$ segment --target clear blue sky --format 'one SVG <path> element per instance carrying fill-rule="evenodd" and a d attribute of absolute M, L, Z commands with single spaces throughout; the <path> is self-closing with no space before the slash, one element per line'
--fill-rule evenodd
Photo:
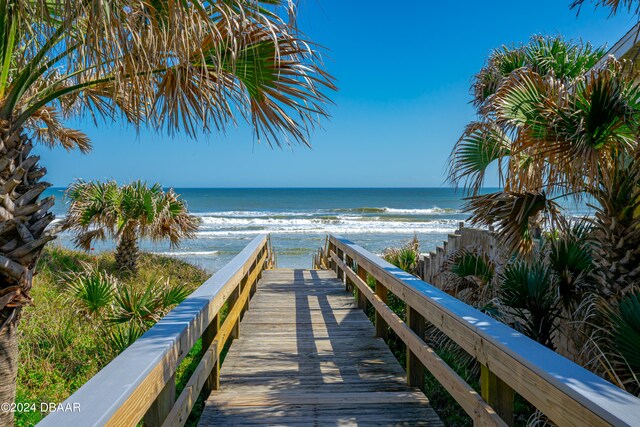
<path fill-rule="evenodd" d="M 562 35 L 566 37 L 612 46 L 635 23 L 634 18 L 624 14 L 609 19 L 607 9 L 595 10 L 589 2 L 578 16 L 568 8 L 571 0 L 505 1 L 462 1 L 448 2 L 421 0 L 391 2 L 379 0 L 300 0 L 299 25 L 312 39 L 328 48 L 327 68 L 337 79 L 340 91 L 332 96 L 336 104 L 330 109 L 332 116 L 312 137 L 313 148 L 275 149 L 254 143 L 249 127 L 245 125 L 222 134 L 214 134 L 193 140 L 181 135 L 169 138 L 144 129 L 138 136 L 135 130 L 116 123 L 96 127 L 83 123 L 69 123 L 81 127 L 93 140 L 94 150 L 87 155 L 40 147 L 36 150 L 47 168 L 49 181 L 57 186 L 65 186 L 74 179 L 113 178 L 123 182 L 139 178 L 176 187 L 334 187 L 443 186 L 448 155 L 465 124 L 473 119 L 473 111 L 468 103 L 470 79 L 482 66 L 489 52 L 503 44 L 526 42 L 533 34 Z"/>

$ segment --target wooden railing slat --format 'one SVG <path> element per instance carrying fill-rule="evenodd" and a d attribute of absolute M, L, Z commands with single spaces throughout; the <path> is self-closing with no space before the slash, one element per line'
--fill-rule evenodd
<path fill-rule="evenodd" d="M 218 342 L 218 353 L 221 353 L 229 338 L 238 338 L 236 334 L 239 329 L 239 324 L 241 315 L 244 309 L 245 304 L 248 299 L 251 289 L 250 283 L 251 285 L 256 280 L 260 269 L 255 269 L 248 278 L 247 285 L 240 295 L 231 309 L 228 313 L 216 337 L 216 341 Z M 266 252 L 262 257 L 261 262 L 266 261 Z"/>

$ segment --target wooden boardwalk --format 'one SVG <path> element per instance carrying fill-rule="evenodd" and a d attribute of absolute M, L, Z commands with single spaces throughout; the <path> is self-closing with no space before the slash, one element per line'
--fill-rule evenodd
<path fill-rule="evenodd" d="M 52 411 L 38 425 L 43 427 L 115 425 L 161 427 L 185 426 L 201 393 L 210 393 L 199 425 L 304 425 L 442 425 L 425 396 L 413 386 L 423 388 L 426 370 L 453 397 L 475 425 L 501 427 L 513 425 L 513 405 L 516 392 L 557 425 L 619 426 L 637 427 L 640 416 L 640 400 L 540 344 L 422 280 L 394 266 L 347 239 L 331 234 L 314 259 L 313 265 L 322 270 L 273 270 L 276 256 L 268 234 L 261 234 L 168 314 L 61 404 L 64 408 L 80 406 L 82 411 Z M 480 364 L 480 394 L 434 353 L 424 340 L 424 329 L 427 322 L 448 336 Z M 392 333 L 406 348 L 408 373 L 402 370 L 363 312 L 355 306 L 375 311 L 375 326 L 379 334 Z M 176 393 L 176 373 L 185 356 L 193 351 L 198 339 L 203 343 L 199 362 L 180 393 Z M 402 319 L 385 304 L 390 293 L 405 303 L 405 315 Z M 342 280 L 357 291 L 357 305 L 350 293 L 345 292 Z M 220 370 L 219 364 L 230 339 L 235 338 Z M 376 280 L 373 290 L 364 279 L 370 277 Z"/>
<path fill-rule="evenodd" d="M 356 307 L 352 297 L 331 270 L 295 270 L 279 269 L 265 271 L 240 326 L 240 338 L 234 340 L 221 368 L 220 389 L 211 393 L 200 420 L 200 426 L 223 425 L 419 425 L 438 426 L 442 424 L 422 392 L 407 386 L 405 373 L 381 338 L 375 338 L 375 328 L 363 312 Z"/>

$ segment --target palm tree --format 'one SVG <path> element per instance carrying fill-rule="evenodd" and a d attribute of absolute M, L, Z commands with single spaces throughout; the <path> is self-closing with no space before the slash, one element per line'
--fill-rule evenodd
<path fill-rule="evenodd" d="M 138 242 L 142 237 L 154 241 L 169 239 L 171 246 L 178 246 L 181 240 L 194 237 L 199 223 L 198 218 L 189 214 L 186 203 L 171 189 L 165 193 L 159 183 L 149 187 L 146 183 L 139 181 L 126 185 L 120 186 L 113 180 L 102 183 L 98 181 L 85 182 L 77 181 L 68 188 L 66 195 L 70 201 L 69 210 L 62 227 L 76 234 L 74 241 L 77 246 L 85 250 L 90 250 L 94 241 L 115 238 L 117 242 L 115 254 L 116 268 L 136 273 L 139 252 Z"/>
<path fill-rule="evenodd" d="M 65 118 L 88 116 L 97 121 L 119 118 L 136 126 L 145 126 L 172 134 L 181 130 L 192 136 L 199 131 L 223 130 L 241 117 L 254 127 L 256 137 L 272 144 L 308 143 L 310 132 L 326 114 L 327 98 L 323 92 L 334 89 L 333 80 L 324 70 L 317 48 L 296 29 L 294 4 L 288 0 L 253 0 L 129 1 L 56 0 L 50 1 L 0 0 L 0 373 L 0 402 L 11 402 L 14 398 L 16 371 L 16 335 L 21 306 L 31 303 L 30 288 L 36 262 L 44 245 L 55 236 L 45 230 L 54 217 L 48 212 L 54 202 L 52 197 L 38 199 L 49 184 L 40 181 L 46 174 L 37 157 L 29 155 L 34 143 L 88 151 L 91 145 L 87 135 L 66 125 Z M 12 415 L 0 412 L 0 425 L 12 424 Z"/>
<path fill-rule="evenodd" d="M 583 200 L 587 197 L 595 199 L 601 214 L 595 216 L 594 226 L 603 232 L 593 234 L 602 250 L 594 253 L 594 260 L 601 268 L 603 285 L 613 293 L 621 292 L 639 277 L 640 256 L 635 249 L 640 246 L 640 217 L 634 213 L 639 203 L 637 190 L 640 149 L 637 136 L 640 132 L 640 87 L 625 72 L 624 64 L 611 58 L 602 70 L 590 70 L 604 53 L 587 45 L 571 44 L 561 39 L 534 38 L 530 44 L 519 48 L 505 48 L 492 54 L 487 65 L 476 77 L 474 85 L 474 103 L 478 108 L 479 121 L 470 124 L 452 152 L 449 179 L 456 184 L 464 183 L 471 197 L 468 207 L 472 214 L 472 222 L 490 224 L 497 221 L 502 228 L 503 244 L 523 254 L 531 250 L 532 230 L 545 220 L 557 226 L 566 226 L 554 198 L 571 196 Z M 491 163 L 497 163 L 504 190 L 498 194 L 480 195 L 479 190 L 483 184 L 485 172 Z"/>

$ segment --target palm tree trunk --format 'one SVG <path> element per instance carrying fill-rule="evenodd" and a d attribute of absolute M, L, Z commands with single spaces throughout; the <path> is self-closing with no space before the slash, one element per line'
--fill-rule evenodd
<path fill-rule="evenodd" d="M 15 397 L 15 386 L 17 370 L 17 327 L 21 307 L 31 303 L 30 292 L 36 263 L 45 244 L 54 238 L 53 234 L 44 230 L 54 218 L 48 211 L 54 204 L 53 196 L 39 200 L 41 193 L 51 185 L 38 181 L 46 174 L 46 170 L 38 166 L 39 156 L 29 156 L 32 146 L 28 137 L 18 131 L 11 131 L 7 122 L 0 122 L 0 374 L 0 403 L 12 403 Z M 0 425 L 11 425 L 13 418 L 12 413 L 0 413 Z"/>
<path fill-rule="evenodd" d="M 627 168 L 621 168 L 612 172 L 610 178 L 602 184 L 605 191 L 594 195 L 600 205 L 593 220 L 594 228 L 593 237 L 595 241 L 594 250 L 594 260 L 598 268 L 597 278 L 601 285 L 600 292 L 608 298 L 615 299 L 634 287 L 640 285 L 640 217 L 637 213 L 640 203 L 640 188 L 638 184 L 640 177 L 640 166 L 633 163 Z"/>
<path fill-rule="evenodd" d="M 7 309 L 0 312 L 0 325 L 5 325 L 0 331 L 0 371 L 1 375 L 0 382 L 0 403 L 8 402 L 9 403 L 14 402 L 16 389 L 18 355 L 17 334 L 17 329 L 20 312 L 20 308 L 16 308 L 11 310 Z M 4 411 L 0 410 L 0 426 L 9 426 L 13 425 L 13 413 L 10 411 Z"/>
<path fill-rule="evenodd" d="M 118 269 L 135 273 L 137 270 L 137 262 L 139 255 L 139 251 L 137 239 L 134 232 L 124 232 L 118 240 L 115 256 L 116 266 Z"/>

